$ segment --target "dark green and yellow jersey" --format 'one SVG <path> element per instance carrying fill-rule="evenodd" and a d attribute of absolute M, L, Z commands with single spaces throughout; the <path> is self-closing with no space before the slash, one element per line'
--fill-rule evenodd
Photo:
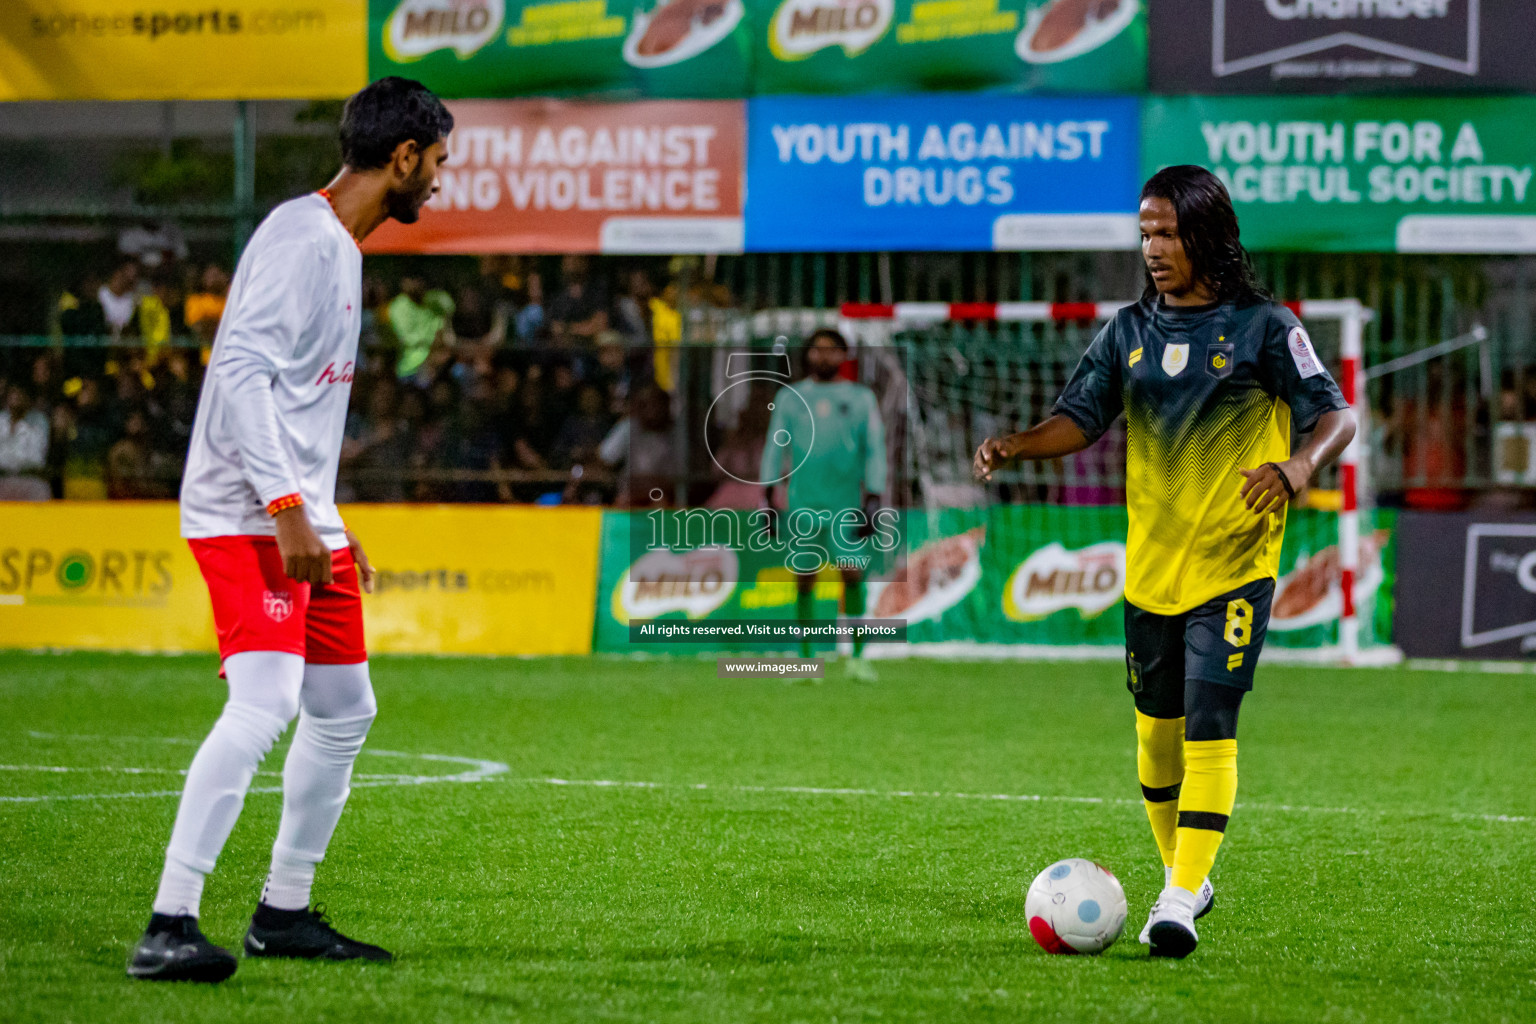
<path fill-rule="evenodd" d="M 1266 302 L 1171 308 L 1154 299 L 1123 308 L 1093 341 L 1055 407 L 1094 441 L 1124 410 L 1127 418 L 1127 601 L 1156 614 L 1179 614 L 1254 580 L 1277 576 L 1285 510 L 1257 517 L 1243 503 L 1239 470 L 1289 458 L 1291 430 L 1309 432 L 1324 412 L 1348 408 L 1297 318 L 1283 306 Z"/>

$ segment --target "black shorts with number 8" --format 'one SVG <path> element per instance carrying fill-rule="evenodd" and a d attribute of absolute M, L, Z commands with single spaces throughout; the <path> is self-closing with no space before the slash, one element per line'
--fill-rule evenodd
<path fill-rule="evenodd" d="M 1127 682 L 1140 711 L 1153 717 L 1170 718 L 1184 715 L 1185 681 L 1195 680 L 1226 685 L 1246 692 L 1252 689 L 1255 669 L 1267 632 L 1275 582 L 1267 578 L 1246 584 L 1180 614 L 1164 616 L 1145 611 L 1127 602 L 1125 619 L 1128 678 Z"/>

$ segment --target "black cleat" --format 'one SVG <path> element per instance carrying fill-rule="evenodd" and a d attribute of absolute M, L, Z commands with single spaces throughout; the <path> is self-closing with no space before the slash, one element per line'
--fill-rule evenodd
<path fill-rule="evenodd" d="M 259 904 L 244 940 L 244 952 L 247 957 L 278 957 L 307 959 L 392 961 L 392 954 L 380 947 L 356 941 L 341 934 L 327 921 L 322 904 L 314 908 L 288 911 Z"/>
<path fill-rule="evenodd" d="M 131 954 L 126 973 L 136 979 L 165 981 L 222 982 L 236 972 L 237 958 L 229 951 L 213 944 L 201 933 L 196 918 L 190 915 L 172 915 L 152 914 L 148 927 Z"/>

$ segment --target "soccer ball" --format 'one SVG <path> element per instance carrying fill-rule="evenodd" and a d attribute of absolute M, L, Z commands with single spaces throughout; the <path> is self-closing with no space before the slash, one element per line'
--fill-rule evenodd
<path fill-rule="evenodd" d="M 1025 907 L 1031 936 L 1046 952 L 1054 954 L 1097 954 L 1112 945 L 1122 933 L 1128 913 L 1126 899 L 1121 885 L 1112 873 L 1094 862 L 1079 858 L 1068 858 L 1050 865 L 1034 879 L 1026 894 Z"/>

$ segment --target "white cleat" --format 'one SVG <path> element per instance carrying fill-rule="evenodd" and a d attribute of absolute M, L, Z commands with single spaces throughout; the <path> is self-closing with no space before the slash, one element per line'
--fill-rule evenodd
<path fill-rule="evenodd" d="M 1214 889 L 1208 877 L 1203 882 L 1196 896 L 1196 909 L 1193 919 L 1198 920 L 1213 910 L 1214 898 Z M 1139 942 L 1144 945 L 1151 945 L 1151 928 L 1158 911 L 1158 901 L 1154 901 L 1146 924 L 1140 933 Z M 1165 888 L 1171 885 L 1172 869 L 1165 867 Z"/>
<path fill-rule="evenodd" d="M 1170 886 L 1163 890 L 1152 910 L 1147 929 L 1150 956 L 1182 959 L 1195 949 L 1199 942 L 1194 923 L 1198 906 L 1198 896 L 1180 887 Z"/>

